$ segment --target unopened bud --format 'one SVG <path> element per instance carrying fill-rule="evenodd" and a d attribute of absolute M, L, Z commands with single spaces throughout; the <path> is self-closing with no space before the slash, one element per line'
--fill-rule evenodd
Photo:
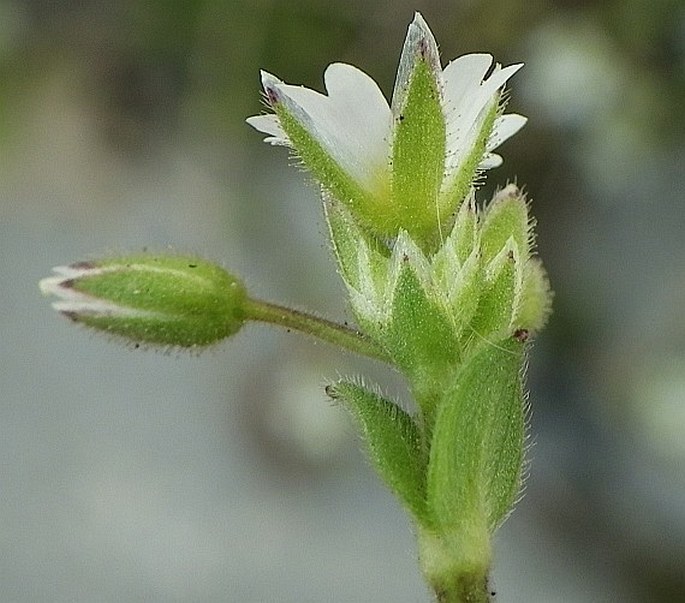
<path fill-rule="evenodd" d="M 191 347 L 210 345 L 237 332 L 243 324 L 246 292 L 241 282 L 218 266 L 196 257 L 141 254 L 90 262 L 83 262 L 55 268 L 56 275 L 40 280 L 40 287 L 44 294 L 59 297 L 52 305 L 59 312 L 77 322 L 138 343 L 166 346 Z"/>

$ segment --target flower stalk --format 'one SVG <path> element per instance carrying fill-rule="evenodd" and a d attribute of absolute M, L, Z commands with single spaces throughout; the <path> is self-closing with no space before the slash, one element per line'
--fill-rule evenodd
<path fill-rule="evenodd" d="M 390 361 L 384 350 L 362 332 L 354 328 L 318 317 L 312 314 L 280 305 L 251 298 L 247 298 L 243 306 L 246 318 L 254 321 L 268 323 L 281 327 L 287 330 L 294 330 L 354 353 L 385 362 Z"/>

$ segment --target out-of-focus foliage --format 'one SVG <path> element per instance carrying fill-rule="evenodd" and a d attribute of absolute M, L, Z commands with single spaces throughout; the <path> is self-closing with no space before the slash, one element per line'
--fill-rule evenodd
<path fill-rule="evenodd" d="M 621 111 L 640 124 L 649 141 L 682 135 L 682 120 L 673 109 L 685 102 L 683 22 L 682 5 L 678 0 L 592 2 L 497 0 L 486 2 L 380 2 L 370 7 L 360 0 L 338 3 L 309 0 L 294 3 L 281 0 L 259 0 L 251 2 L 208 0 L 134 2 L 124 0 L 117 2 L 7 2 L 0 10 L 4 25 L 0 35 L 2 68 L 8 82 L 39 77 L 59 64 L 76 71 L 83 91 L 100 104 L 104 119 L 114 137 L 137 140 L 158 128 L 168 133 L 181 119 L 218 136 L 243 136 L 242 118 L 254 110 L 258 66 L 287 75 L 289 80 L 321 88 L 320 75 L 325 64 L 339 60 L 363 65 L 389 91 L 394 73 L 394 51 L 403 31 L 401 14 L 417 9 L 434 16 L 436 36 L 443 40 L 442 54 L 448 56 L 485 49 L 504 63 L 520 58 L 527 43 L 540 31 L 582 47 L 588 46 L 595 59 L 608 64 L 616 77 L 633 92 L 624 96 Z"/>

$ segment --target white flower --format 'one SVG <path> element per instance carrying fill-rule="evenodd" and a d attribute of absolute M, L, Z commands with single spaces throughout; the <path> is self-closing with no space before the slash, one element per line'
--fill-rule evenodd
<path fill-rule="evenodd" d="M 327 94 L 287 84 L 267 72 L 262 72 L 262 82 L 266 97 L 275 114 L 249 117 L 247 123 L 268 135 L 264 141 L 294 148 L 305 165 L 338 200 L 348 204 L 367 221 L 384 219 L 366 206 L 389 207 L 388 199 L 402 205 L 401 197 L 432 196 L 415 201 L 430 210 L 432 219 L 448 216 L 467 194 L 477 173 L 501 164 L 502 158 L 492 151 L 526 124 L 526 118 L 516 114 L 501 114 L 501 88 L 522 65 L 518 64 L 502 68 L 489 54 L 469 54 L 452 61 L 442 70 L 435 40 L 423 18 L 417 13 L 408 30 L 399 65 L 391 107 L 372 78 L 352 65 L 333 63 L 325 70 L 324 79 Z M 408 129 L 404 115 L 418 115 L 411 124 L 424 120 L 413 135 L 401 136 L 402 128 Z M 410 229 L 416 216 L 405 215 L 392 225 Z M 411 86 L 422 77 L 430 92 L 411 91 Z M 394 181 L 403 183 L 418 182 L 416 190 L 400 191 Z"/>
<path fill-rule="evenodd" d="M 378 175 L 387 170 L 392 128 L 392 115 L 387 102 L 375 81 L 362 71 L 351 65 L 333 62 L 325 71 L 324 80 L 328 96 L 304 87 L 289 85 L 262 70 L 262 84 L 270 102 L 281 101 L 309 132 L 349 175 L 369 189 L 373 186 Z M 246 122 L 268 135 L 264 141 L 276 145 L 293 146 L 275 114 L 249 117 Z"/>

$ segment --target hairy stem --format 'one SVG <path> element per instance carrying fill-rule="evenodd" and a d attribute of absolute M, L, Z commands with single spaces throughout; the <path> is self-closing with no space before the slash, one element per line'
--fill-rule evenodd
<path fill-rule="evenodd" d="M 425 529 L 419 529 L 420 565 L 426 579 L 433 589 L 438 603 L 490 603 L 491 597 L 488 581 L 490 554 L 489 536 L 483 533 L 481 538 L 459 538 L 441 536 Z"/>
<path fill-rule="evenodd" d="M 296 310 L 283 306 L 251 298 L 246 301 L 244 307 L 247 319 L 269 323 L 288 329 L 292 329 L 304 333 L 358 354 L 386 362 L 391 362 L 384 350 L 379 347 L 361 332 L 348 326 L 339 324 L 308 313 Z"/>

